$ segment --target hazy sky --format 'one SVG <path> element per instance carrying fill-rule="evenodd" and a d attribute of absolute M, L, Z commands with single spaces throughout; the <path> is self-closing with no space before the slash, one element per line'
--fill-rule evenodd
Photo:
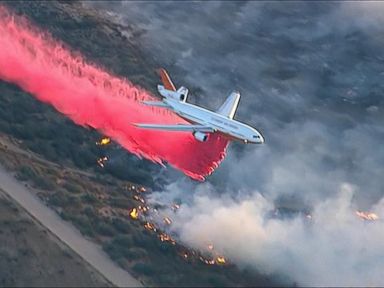
<path fill-rule="evenodd" d="M 384 150 L 382 146 L 384 138 L 383 118 L 384 98 L 384 2 L 378 2 L 220 2 L 92 2 L 96 7 L 113 11 L 117 20 L 132 24 L 143 31 L 140 40 L 146 52 L 168 70 L 178 85 L 188 86 L 191 91 L 190 101 L 215 110 L 233 89 L 239 89 L 242 95 L 236 118 L 252 125 L 261 130 L 267 141 L 261 146 L 235 144 L 230 146 L 227 157 L 216 172 L 205 183 L 197 184 L 181 176 L 165 190 L 152 196 L 154 200 L 170 204 L 176 198 L 182 199 L 183 205 L 174 217 L 172 231 L 188 244 L 203 248 L 209 241 L 241 266 L 252 266 L 267 273 L 277 272 L 289 275 L 302 285 L 383 285 L 384 225 L 382 220 L 372 223 L 365 222 L 354 215 L 357 209 L 372 210 L 384 217 L 383 202 Z M 296 209 L 312 211 L 312 220 L 300 214 L 291 218 L 270 217 L 276 203 Z"/>

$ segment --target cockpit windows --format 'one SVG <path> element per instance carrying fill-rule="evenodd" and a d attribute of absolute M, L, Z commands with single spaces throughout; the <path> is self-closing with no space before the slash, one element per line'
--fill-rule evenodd
<path fill-rule="evenodd" d="M 251 137 L 256 138 L 260 138 L 260 136 L 258 135 L 254 135 Z"/>

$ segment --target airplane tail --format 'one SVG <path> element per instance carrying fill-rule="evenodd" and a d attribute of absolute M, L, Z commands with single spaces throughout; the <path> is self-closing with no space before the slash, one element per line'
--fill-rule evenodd
<path fill-rule="evenodd" d="M 176 99 L 183 102 L 186 102 L 188 95 L 188 89 L 182 86 L 177 90 L 176 89 L 175 85 L 174 85 L 165 69 L 161 68 L 158 71 L 160 75 L 161 79 L 163 85 L 158 85 L 158 90 L 160 94 L 164 97 L 169 98 Z"/>
<path fill-rule="evenodd" d="M 161 68 L 159 70 L 159 75 L 160 73 L 161 80 L 165 89 L 172 91 L 176 91 L 176 89 L 168 74 L 165 69 Z"/>
<path fill-rule="evenodd" d="M 235 91 L 231 93 L 226 100 L 220 107 L 216 112 L 231 119 L 233 119 L 235 115 L 237 108 L 239 104 L 240 98 L 240 93 L 236 91 Z"/>

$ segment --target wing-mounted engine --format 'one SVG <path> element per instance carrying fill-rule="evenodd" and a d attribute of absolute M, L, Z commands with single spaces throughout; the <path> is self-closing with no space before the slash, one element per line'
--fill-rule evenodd
<path fill-rule="evenodd" d="M 195 138 L 197 140 L 201 142 L 206 142 L 208 139 L 209 135 L 206 133 L 201 132 L 197 131 L 198 132 L 194 132 L 193 135 Z"/>

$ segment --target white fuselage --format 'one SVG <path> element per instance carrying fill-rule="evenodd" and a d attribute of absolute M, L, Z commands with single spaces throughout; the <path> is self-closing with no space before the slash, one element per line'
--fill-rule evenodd
<path fill-rule="evenodd" d="M 188 121 L 210 127 L 216 131 L 226 135 L 227 137 L 245 142 L 246 143 L 255 143 L 259 144 L 264 143 L 264 139 L 260 132 L 254 128 L 250 126 L 235 120 L 229 118 L 214 112 L 192 104 L 174 99 L 170 98 L 164 98 L 163 101 L 165 103 L 176 113 L 181 117 Z"/>

